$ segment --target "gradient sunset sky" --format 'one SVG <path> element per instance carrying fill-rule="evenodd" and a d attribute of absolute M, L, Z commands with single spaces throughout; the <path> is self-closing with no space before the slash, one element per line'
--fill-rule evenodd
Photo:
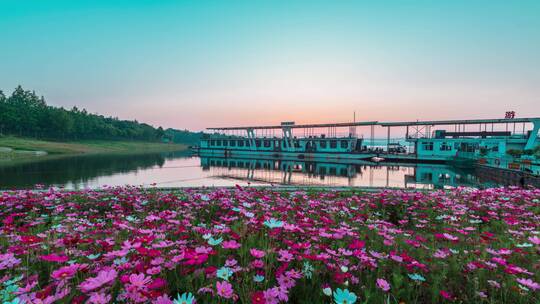
<path fill-rule="evenodd" d="M 505 111 L 514 110 L 518 116 L 540 116 L 540 1 L 202 1 L 107 1 L 0 0 L 0 87 L 7 95 L 19 84 L 44 96 L 49 104 L 70 108 L 76 106 L 95 112 L 175 128 L 198 130 L 211 126 L 258 124 L 275 124 L 281 121 L 314 122 L 351 121 L 354 110 L 358 120 L 389 120 L 490 118 L 503 117 Z"/>

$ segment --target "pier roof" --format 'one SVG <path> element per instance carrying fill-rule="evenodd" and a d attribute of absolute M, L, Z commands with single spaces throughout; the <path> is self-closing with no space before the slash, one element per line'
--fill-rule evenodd
<path fill-rule="evenodd" d="M 358 122 L 352 123 L 354 122 L 344 123 L 331 123 L 313 124 L 309 124 L 279 125 L 257 126 L 230 127 L 220 127 L 206 128 L 209 130 L 239 130 L 254 129 L 252 130 L 261 129 L 282 129 L 283 127 L 294 128 L 315 128 L 338 127 L 362 126 L 376 125 L 378 121 L 370 121 L 368 122 Z"/>
<path fill-rule="evenodd" d="M 454 125 L 487 124 L 514 123 L 527 123 L 535 121 L 540 121 L 540 117 L 535 118 L 491 119 L 479 119 L 457 120 L 443 120 L 421 121 L 384 122 L 375 121 L 357 122 L 333 123 L 311 124 L 278 125 L 256 126 L 217 127 L 206 128 L 209 130 L 220 131 L 233 130 L 245 130 L 250 129 L 254 130 L 261 129 L 282 129 L 283 127 L 294 128 L 326 128 L 364 126 L 378 125 L 384 127 L 395 127 L 428 125 L 432 126 L 439 125 Z"/>

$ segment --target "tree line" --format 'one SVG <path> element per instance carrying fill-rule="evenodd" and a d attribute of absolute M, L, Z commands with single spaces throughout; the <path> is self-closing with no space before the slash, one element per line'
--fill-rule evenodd
<path fill-rule="evenodd" d="M 148 124 L 88 113 L 85 109 L 79 110 L 76 106 L 69 110 L 64 108 L 47 105 L 44 98 L 38 96 L 34 91 L 25 90 L 19 85 L 8 98 L 0 89 L 0 135 L 12 135 L 44 139 L 63 140 L 97 139 L 120 140 L 161 141 L 165 134 L 162 127 L 155 128 Z"/>

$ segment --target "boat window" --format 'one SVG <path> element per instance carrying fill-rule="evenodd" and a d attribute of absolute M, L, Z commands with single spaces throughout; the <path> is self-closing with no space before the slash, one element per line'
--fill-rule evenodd
<path fill-rule="evenodd" d="M 342 140 L 340 146 L 341 144 L 341 148 L 345 149 L 348 148 L 348 141 L 344 140 Z"/>
<path fill-rule="evenodd" d="M 238 140 L 238 145 L 239 147 L 243 147 L 244 145 L 244 140 Z"/>
<path fill-rule="evenodd" d="M 248 140 L 247 139 L 245 145 L 248 147 L 250 147 L 250 141 Z"/>
<path fill-rule="evenodd" d="M 423 172 L 425 173 L 421 173 L 421 180 L 432 180 L 433 178 L 433 176 L 431 172 Z"/>
<path fill-rule="evenodd" d="M 327 146 L 327 145 L 326 141 L 322 140 L 318 143 L 320 143 L 320 147 L 322 148 L 326 148 Z"/>
<path fill-rule="evenodd" d="M 271 143 L 270 145 L 270 140 L 264 140 L 264 147 L 270 147 Z"/>
<path fill-rule="evenodd" d="M 216 144 L 217 146 L 221 146 L 221 140 L 216 140 Z"/>
<path fill-rule="evenodd" d="M 428 151 L 433 151 L 433 142 L 423 142 L 422 145 L 423 150 Z"/>
<path fill-rule="evenodd" d="M 223 140 L 223 146 L 226 147 L 227 145 L 228 140 L 227 142 L 227 140 Z"/>
<path fill-rule="evenodd" d="M 210 146 L 215 146 L 215 140 L 210 140 Z"/>
<path fill-rule="evenodd" d="M 475 152 L 477 144 L 469 143 L 461 143 L 461 145 L 460 150 L 466 152 Z"/>
<path fill-rule="evenodd" d="M 452 149 L 452 148 L 451 144 L 447 143 L 448 142 L 445 142 L 441 143 L 441 145 L 440 150 L 443 151 L 451 151 Z"/>
<path fill-rule="evenodd" d="M 331 140 L 330 143 L 330 148 L 334 149 L 337 148 L 337 141 L 335 140 Z"/>
<path fill-rule="evenodd" d="M 295 148 L 300 148 L 300 144 L 299 141 L 295 141 L 294 144 Z"/>
<path fill-rule="evenodd" d="M 234 140 L 230 140 L 229 142 L 229 146 L 234 147 L 236 146 L 236 141 Z"/>
<path fill-rule="evenodd" d="M 256 147 L 261 147 L 261 140 L 257 140 L 255 141 Z"/>

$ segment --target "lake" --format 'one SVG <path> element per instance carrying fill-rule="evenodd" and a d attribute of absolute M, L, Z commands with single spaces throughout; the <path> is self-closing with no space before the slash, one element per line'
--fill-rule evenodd
<path fill-rule="evenodd" d="M 0 164 L 0 189 L 31 188 L 37 185 L 63 187 L 71 189 L 93 188 L 107 186 L 139 185 L 149 187 L 183 187 L 253 185 L 334 186 L 383 187 L 430 189 L 454 186 L 494 186 L 488 181 L 482 181 L 470 171 L 465 171 L 444 165 L 430 164 L 387 166 L 358 165 L 296 161 L 261 160 L 225 158 L 201 158 L 185 152 L 133 155 L 97 155 L 75 156 L 52 159 L 45 157 L 41 160 L 23 164 L 9 163 Z"/>

